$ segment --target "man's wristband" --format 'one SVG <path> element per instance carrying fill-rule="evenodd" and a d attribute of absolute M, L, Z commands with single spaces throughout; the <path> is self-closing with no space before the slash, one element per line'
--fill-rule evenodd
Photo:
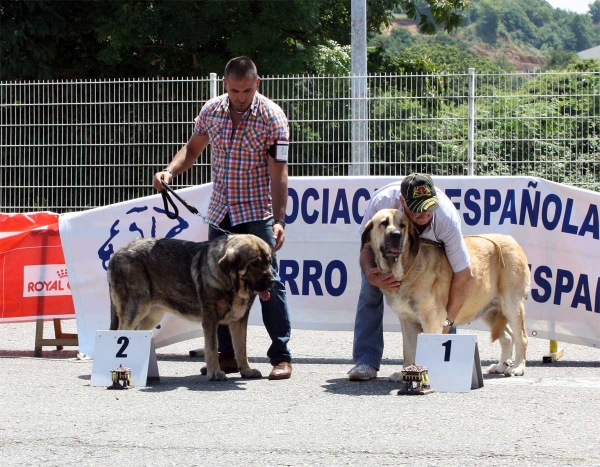
<path fill-rule="evenodd" d="M 170 175 L 174 175 L 173 174 L 171 169 L 167 167 L 168 168 L 163 169 L 162 172 L 166 172 L 170 174 Z"/>
<path fill-rule="evenodd" d="M 284 228 L 284 230 L 286 225 L 284 221 L 280 220 L 276 220 L 272 223 L 275 224 L 273 225 L 278 224 L 280 225 Z"/>

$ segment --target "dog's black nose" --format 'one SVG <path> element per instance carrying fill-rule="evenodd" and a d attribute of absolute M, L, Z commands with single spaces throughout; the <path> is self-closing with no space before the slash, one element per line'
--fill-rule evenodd
<path fill-rule="evenodd" d="M 399 240 L 401 237 L 401 233 L 398 231 L 394 231 L 390 233 L 390 237 L 395 240 Z"/>

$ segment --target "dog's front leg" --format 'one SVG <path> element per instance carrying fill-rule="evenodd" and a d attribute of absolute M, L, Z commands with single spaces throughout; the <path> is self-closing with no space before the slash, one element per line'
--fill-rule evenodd
<path fill-rule="evenodd" d="M 408 320 L 400 319 L 400 321 L 403 339 L 403 368 L 414 364 L 415 362 L 417 339 L 418 334 L 422 332 L 422 329 L 420 323 L 416 323 Z M 396 382 L 402 381 L 402 372 L 396 372 L 391 375 L 389 379 Z"/>
<path fill-rule="evenodd" d="M 213 380 L 220 381 L 227 380 L 226 374 L 221 370 L 218 359 L 218 347 L 217 334 L 218 322 L 209 322 L 213 320 L 205 318 L 202 323 L 205 342 L 205 357 L 207 369 L 207 376 L 209 380 Z"/>
<path fill-rule="evenodd" d="M 249 315 L 247 312 L 244 317 L 239 320 L 229 323 L 229 327 L 232 338 L 236 361 L 237 361 L 241 374 L 243 378 L 261 378 L 262 376 L 259 370 L 250 367 L 247 357 L 247 323 Z"/>

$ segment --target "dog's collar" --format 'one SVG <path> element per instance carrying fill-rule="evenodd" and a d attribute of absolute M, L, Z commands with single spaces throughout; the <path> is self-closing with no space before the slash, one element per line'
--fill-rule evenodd
<path fill-rule="evenodd" d="M 421 243 L 419 243 L 419 248 L 414 260 L 402 277 L 400 280 L 400 282 L 407 278 L 412 271 L 416 265 L 421 251 Z"/>
<path fill-rule="evenodd" d="M 412 271 L 416 265 L 422 249 L 423 243 L 419 242 L 419 248 L 416 255 L 414 260 L 402 277 L 400 280 L 400 282 L 407 278 Z M 440 247 L 439 245 L 426 243 L 425 246 L 438 248 Z"/>

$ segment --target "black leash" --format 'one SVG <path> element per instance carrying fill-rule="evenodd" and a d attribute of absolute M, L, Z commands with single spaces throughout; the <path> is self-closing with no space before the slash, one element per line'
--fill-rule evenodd
<path fill-rule="evenodd" d="M 210 225 L 228 235 L 232 233 L 215 225 L 210 222 L 207 217 L 201 214 L 196 207 L 192 206 L 182 198 L 163 180 L 160 181 L 164 188 L 164 189 L 160 192 L 164 202 L 165 213 L 169 219 L 175 220 L 179 215 L 179 211 L 176 205 L 171 198 L 170 195 L 171 193 L 181 204 L 187 208 L 189 212 L 202 218 L 205 223 Z M 169 209 L 169 203 L 173 210 L 172 214 Z"/>
<path fill-rule="evenodd" d="M 171 194 L 185 206 L 191 213 L 195 215 L 199 215 L 207 222 L 205 217 L 200 215 L 198 209 L 190 205 L 182 198 L 163 180 L 161 180 L 161 183 L 165 189 L 161 191 L 166 215 L 170 219 L 175 220 L 179 215 L 179 211 L 177 207 L 171 198 L 170 199 L 169 193 Z M 170 204 L 173 209 L 173 213 L 170 212 L 168 204 Z"/>

